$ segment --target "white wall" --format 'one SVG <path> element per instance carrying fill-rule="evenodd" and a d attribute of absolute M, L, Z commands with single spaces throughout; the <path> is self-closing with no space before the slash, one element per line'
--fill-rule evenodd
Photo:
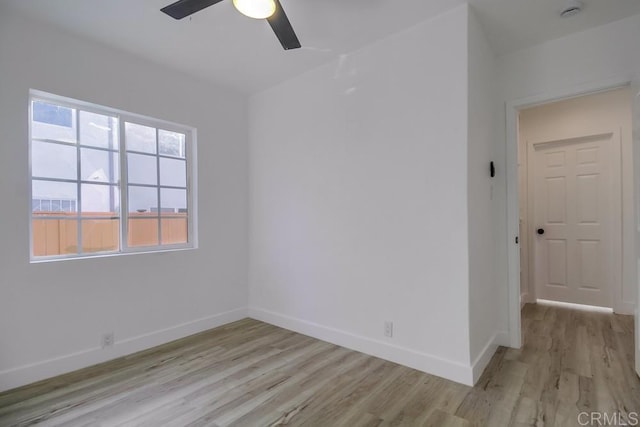
<path fill-rule="evenodd" d="M 0 6 L 0 198 L 0 235 L 5 244 L 0 245 L 0 390 L 6 389 L 131 352 L 246 316 L 248 260 L 247 212 L 248 198 L 247 102 L 244 97 L 156 65 L 11 14 Z M 34 264 L 29 264 L 28 184 L 28 95 L 31 88 L 193 126 L 198 129 L 199 231 L 199 249 L 175 253 L 135 255 Z M 109 331 L 115 332 L 116 345 L 113 349 L 99 350 L 101 335 Z"/>
<path fill-rule="evenodd" d="M 634 301 L 636 285 L 634 278 L 635 260 L 634 243 L 635 235 L 633 169 L 631 100 L 630 88 L 620 88 L 610 91 L 571 99 L 526 109 L 520 112 L 519 129 L 519 151 L 526 153 L 529 145 L 536 142 L 566 139 L 581 135 L 586 135 L 612 131 L 620 133 L 621 155 L 621 170 L 613 171 L 620 175 L 622 202 L 622 271 L 615 274 L 618 279 L 623 278 L 622 283 L 612 284 L 614 310 L 618 313 L 633 314 L 635 305 Z M 535 295 L 533 265 L 529 268 L 530 274 L 527 293 Z M 521 202 L 525 202 L 528 195 L 526 191 L 521 193 Z M 527 162 L 521 166 L 523 175 L 527 174 Z M 534 224 L 529 224 L 529 236 L 533 233 Z"/>
<path fill-rule="evenodd" d="M 250 180 L 251 190 L 250 235 L 250 314 L 257 318 L 466 383 L 470 383 L 468 295 L 469 276 L 467 186 L 467 5 L 368 46 L 250 98 Z M 394 338 L 383 337 L 384 320 L 394 321 Z"/>
<path fill-rule="evenodd" d="M 495 57 L 477 20 L 474 13 L 469 13 L 469 68 L 468 165 L 468 187 L 469 261 L 470 355 L 474 368 L 474 375 L 477 380 L 499 344 L 506 342 L 507 318 L 505 307 L 507 300 L 495 278 L 497 243 L 495 237 L 495 206 L 493 202 L 493 181 L 489 166 L 494 156 L 495 126 L 499 104 L 495 95 L 496 86 L 495 77 Z"/>
<path fill-rule="evenodd" d="M 640 16 L 636 15 L 622 20 L 505 55 L 499 58 L 499 70 L 503 99 L 510 101 L 534 96 L 549 95 L 574 87 L 578 88 L 591 83 L 619 77 L 630 78 L 640 71 L 640 57 L 635 50 L 640 30 Z"/>
<path fill-rule="evenodd" d="M 594 88 L 631 80 L 640 74 L 640 55 L 636 54 L 637 42 L 640 38 L 640 16 L 633 16 L 622 20 L 512 53 L 498 58 L 498 74 L 500 99 L 507 105 L 554 99 L 560 96 L 583 93 Z M 507 236 L 504 224 L 507 224 L 506 173 L 496 181 L 496 202 L 500 208 L 498 221 L 504 225 L 499 228 L 501 245 L 498 252 L 498 258 L 502 264 L 498 270 L 498 280 L 502 287 L 507 288 L 507 253 L 518 249 L 512 242 L 513 235 Z M 496 140 L 496 159 L 500 168 L 506 171 L 507 163 L 507 144 L 515 144 L 515 133 L 505 142 L 506 135 Z M 505 129 L 505 114 L 502 114 L 498 129 Z M 509 162 L 516 162 L 515 156 Z M 514 236 L 517 230 L 510 230 Z M 517 314 L 512 312 L 511 319 Z"/>

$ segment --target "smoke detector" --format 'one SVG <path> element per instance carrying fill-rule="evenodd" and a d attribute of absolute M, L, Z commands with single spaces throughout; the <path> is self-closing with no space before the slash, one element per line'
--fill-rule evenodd
<path fill-rule="evenodd" d="M 570 17 L 576 15 L 582 11 L 584 4 L 579 0 L 568 0 L 565 6 L 560 13 L 560 16 L 564 18 Z"/>

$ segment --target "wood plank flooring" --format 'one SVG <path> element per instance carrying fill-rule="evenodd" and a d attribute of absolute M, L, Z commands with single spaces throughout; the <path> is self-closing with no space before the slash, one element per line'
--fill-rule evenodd
<path fill-rule="evenodd" d="M 640 381 L 633 371 L 633 317 L 580 311 L 528 304 L 523 310 L 524 346 L 519 350 L 499 348 L 476 388 L 471 388 L 250 319 L 244 320 L 120 359 L 0 394 L 0 427 L 41 425 L 48 426 L 283 426 L 577 426 L 579 412 L 603 411 L 631 422 L 635 412 L 640 413 Z"/>

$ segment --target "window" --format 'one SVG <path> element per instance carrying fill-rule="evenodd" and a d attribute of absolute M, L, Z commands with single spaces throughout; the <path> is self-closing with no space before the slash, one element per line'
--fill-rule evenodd
<path fill-rule="evenodd" d="M 101 254 L 177 249 L 193 247 L 194 226 L 191 191 L 192 136 L 194 132 L 190 128 L 94 105 L 33 91 L 31 97 L 30 149 L 31 175 L 31 255 L 33 260 L 78 257 Z"/>

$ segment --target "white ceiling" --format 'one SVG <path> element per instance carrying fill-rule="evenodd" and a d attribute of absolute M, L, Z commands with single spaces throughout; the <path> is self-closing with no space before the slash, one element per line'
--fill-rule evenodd
<path fill-rule="evenodd" d="M 304 48 L 284 52 L 266 21 L 257 21 L 244 17 L 233 8 L 231 0 L 226 0 L 178 22 L 159 11 L 175 0 L 0 0 L 4 4 L 26 15 L 93 39 L 197 76 L 250 93 L 266 88 L 381 38 L 418 23 L 465 2 L 461 0 L 281 0 Z M 585 10 L 579 15 L 565 19 L 558 17 L 564 0 L 470 0 L 496 53 L 502 54 L 640 13 L 640 0 L 585 0 Z"/>

